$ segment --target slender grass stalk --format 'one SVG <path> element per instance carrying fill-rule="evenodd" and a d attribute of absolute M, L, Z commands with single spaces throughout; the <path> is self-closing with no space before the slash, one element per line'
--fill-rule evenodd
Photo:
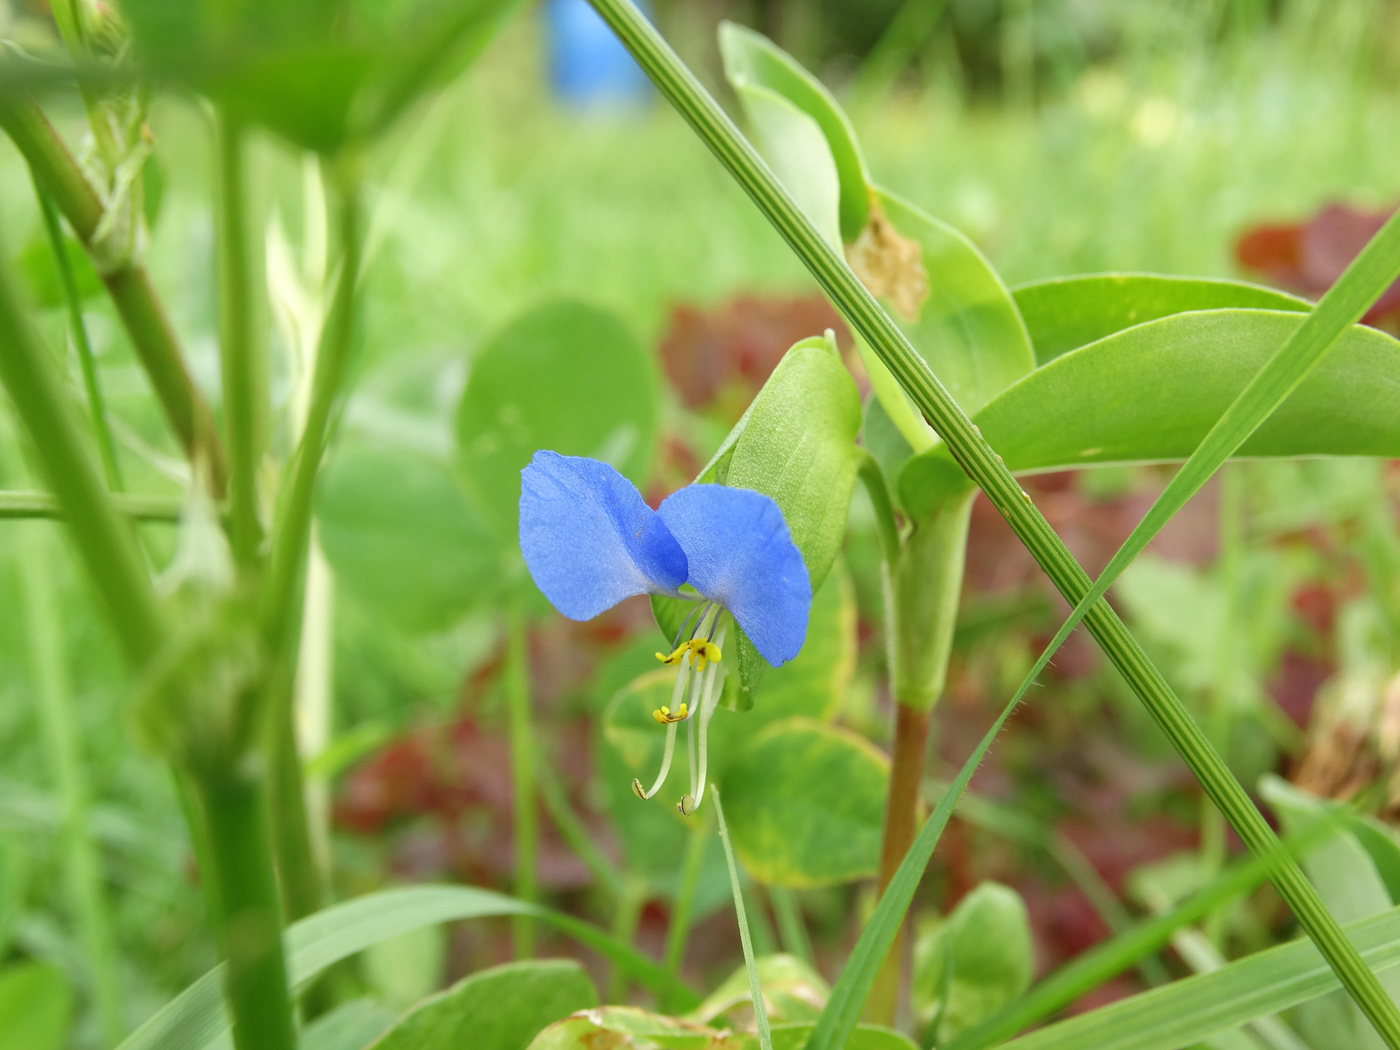
<path fill-rule="evenodd" d="M 165 624 L 143 561 L 127 523 L 120 519 L 103 483 L 99 469 L 70 412 L 71 403 L 53 361 L 40 343 L 22 309 L 8 265 L 0 265 L 0 377 L 37 451 L 43 472 L 67 518 L 79 553 L 101 597 L 124 650 L 135 667 L 141 667 L 157 651 L 165 637 Z"/>
<path fill-rule="evenodd" d="M 525 616 L 519 599 L 512 599 L 506 613 L 506 656 L 504 682 L 509 715 L 513 805 L 514 809 L 513 839 L 515 858 L 515 897 L 533 905 L 537 900 L 536 870 L 538 839 L 534 759 L 536 746 L 533 734 Z M 520 915 L 513 919 L 514 950 L 517 959 L 531 958 L 534 951 L 534 922 L 530 915 Z"/>
<path fill-rule="evenodd" d="M 225 996 L 233 1021 L 234 1044 L 238 1050 L 294 1050 L 296 1044 L 282 939 L 282 915 L 270 844 L 266 800 L 258 778 L 240 769 L 204 769 L 194 779 L 207 830 L 212 881 L 219 902 L 217 935 L 225 967 L 223 976 Z"/>
<path fill-rule="evenodd" d="M 768 886 L 768 894 L 777 920 L 782 946 L 785 951 L 802 959 L 810 964 L 816 962 L 810 939 L 799 905 L 792 891 L 784 887 Z"/>
<path fill-rule="evenodd" d="M 933 34 L 949 4 L 948 0 L 904 0 L 862 63 L 855 86 L 856 97 L 862 102 L 870 102 L 885 92 L 912 58 L 923 48 Z"/>
<path fill-rule="evenodd" d="M 671 911 L 664 953 L 664 964 L 668 974 L 678 978 L 685 952 L 692 920 L 695 896 L 698 887 L 708 840 L 710 819 L 707 810 L 702 810 L 699 818 L 693 822 L 683 859 L 679 883 Z"/>
<path fill-rule="evenodd" d="M 93 259 L 175 434 L 192 460 L 205 460 L 214 494 L 222 494 L 226 470 L 223 448 L 213 423 L 212 414 L 196 387 L 184 361 L 179 344 L 144 266 L 132 258 L 105 264 L 96 251 Z M 6 132 L 23 155 L 36 181 L 48 192 L 79 240 L 91 251 L 104 213 L 103 201 L 44 114 L 31 99 L 13 96 L 0 99 L 0 129 Z"/>
<path fill-rule="evenodd" d="M 756 963 L 737 866 L 727 830 L 721 803 L 719 788 L 715 786 L 711 789 L 718 828 L 725 854 L 729 874 L 744 958 L 747 971 L 759 1043 L 761 1050 L 772 1050 L 772 1039 Z"/>
<path fill-rule="evenodd" d="M 215 117 L 215 218 L 218 266 L 220 347 L 224 421 L 229 456 L 229 542 L 235 562 L 245 573 L 259 566 L 262 536 L 257 481 L 265 437 L 267 409 L 267 363 L 256 298 L 263 283 L 256 269 L 257 253 L 251 250 L 245 153 L 247 137 L 238 122 L 221 113 Z"/>
<path fill-rule="evenodd" d="M 90 973 L 92 993 L 105 1045 L 115 1046 L 125 1033 L 123 1001 L 118 981 L 116 954 L 109 909 L 103 884 L 102 863 L 90 826 L 90 794 L 64 650 L 62 616 L 53 582 L 49 543 L 43 525 L 21 525 L 14 540 L 37 709 L 48 757 L 63 808 L 64 881 L 83 950 L 83 961 Z"/>
<path fill-rule="evenodd" d="M 614 903 L 621 900 L 626 891 L 628 878 L 609 859 L 596 844 L 591 833 L 574 810 L 547 760 L 536 763 L 539 793 L 548 814 L 565 842 L 583 862 L 595 880 L 604 890 Z"/>
<path fill-rule="evenodd" d="M 98 154 L 108 171 L 114 171 L 121 160 L 120 153 L 113 131 L 108 108 L 91 83 L 80 77 L 77 85 Z M 91 57 L 86 21 L 82 0 L 51 0 L 50 9 L 66 49 L 73 59 L 81 61 Z"/>
<path fill-rule="evenodd" d="M 82 313 L 82 302 L 67 251 L 57 212 L 52 200 L 39 183 L 35 181 L 36 195 L 68 312 L 69 332 L 78 357 L 94 433 L 107 485 L 110 491 L 120 491 L 123 486 L 115 451 L 115 443 L 107 420 L 105 402 L 97 376 L 95 360 Z"/>
<path fill-rule="evenodd" d="M 619 944 L 629 947 L 633 945 L 642 911 L 648 898 L 648 888 L 644 880 L 635 875 L 630 875 L 626 880 L 623 892 L 615 903 L 612 936 Z M 611 970 L 607 1003 L 625 1003 L 629 988 L 629 975 L 625 967 L 614 962 Z"/>
<path fill-rule="evenodd" d="M 749 143 L 630 0 L 589 0 L 665 96 L 675 106 L 808 267 L 852 327 L 873 348 L 965 470 L 992 502 L 1066 599 L 1077 605 L 1094 586 L 1031 500 L 888 315 L 795 204 Z M 1279 850 L 1277 837 L 1161 675 L 1106 602 L 1088 604 L 1083 621 L 1251 852 L 1264 855 Z M 1295 862 L 1287 859 L 1275 871 L 1275 885 L 1344 986 L 1394 1050 L 1400 1050 L 1400 1014 Z M 1373 246 L 1400 247 L 1400 218 L 1393 218 L 1352 267 L 1378 267 Z M 1299 329 L 1318 335 L 1320 304 Z"/>

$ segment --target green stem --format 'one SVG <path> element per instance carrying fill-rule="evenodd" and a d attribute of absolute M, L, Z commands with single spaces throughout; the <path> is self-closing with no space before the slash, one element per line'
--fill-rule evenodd
<path fill-rule="evenodd" d="M 717 784 L 711 790 L 718 827 L 726 858 L 744 958 L 748 975 L 758 1037 L 761 1050 L 772 1050 L 771 1034 L 757 969 L 739 876 L 723 813 Z"/>
<path fill-rule="evenodd" d="M 124 1036 L 123 1001 L 117 978 L 115 945 L 103 881 L 101 859 L 92 836 L 90 822 L 90 795 L 68 677 L 62 632 L 62 616 L 54 589 L 46 535 L 40 525 L 27 525 L 15 537 L 24 614 L 38 710 L 49 760 L 63 806 L 64 877 L 86 964 L 91 973 L 93 995 L 105 1044 L 114 1047 Z"/>
<path fill-rule="evenodd" d="M 113 133 L 107 108 L 91 84 L 80 77 L 78 88 L 98 153 L 109 172 L 115 170 L 120 161 L 120 153 Z M 78 0 L 52 0 L 50 8 L 67 51 L 73 59 L 80 61 L 91 58 L 84 13 Z"/>
<path fill-rule="evenodd" d="M 67 516 L 66 508 L 51 493 L 36 491 L 0 491 L 0 519 L 61 519 Z M 138 521 L 178 523 L 182 504 L 178 499 L 133 494 L 109 493 L 109 501 L 116 514 Z"/>
<path fill-rule="evenodd" d="M 75 543 L 133 666 L 139 668 L 160 648 L 166 628 L 147 571 L 128 524 L 120 519 L 100 477 L 99 470 L 71 415 L 69 398 L 52 359 L 41 345 L 22 310 L 8 266 L 0 265 L 0 377 L 38 452 L 41 465 L 61 508 L 65 511 Z"/>
<path fill-rule="evenodd" d="M 68 255 L 58 216 L 52 200 L 39 183 L 35 181 L 36 195 L 67 307 L 70 333 L 78 356 L 94 432 L 108 488 L 115 492 L 123 488 L 115 451 L 115 445 L 107 419 L 105 403 L 98 380 L 95 361 L 82 313 L 82 302 Z"/>
<path fill-rule="evenodd" d="M 768 893 L 777 921 L 782 944 L 785 951 L 802 959 L 810 964 L 814 963 L 815 958 L 810 939 L 799 905 L 792 891 L 784 887 L 768 886 Z"/>
<path fill-rule="evenodd" d="M 319 911 L 325 905 L 325 880 L 314 849 L 305 797 L 304 765 L 297 740 L 293 699 L 294 677 L 287 662 L 277 662 L 276 679 L 268 688 L 270 766 L 268 790 L 275 803 L 271 811 L 271 830 L 284 909 L 291 922 Z"/>
<path fill-rule="evenodd" d="M 1024 491 L 895 324 L 806 217 L 718 105 L 629 0 L 590 0 L 662 92 L 686 119 L 808 267 L 857 334 L 867 340 L 969 476 L 981 488 L 1065 598 L 1076 606 L 1094 585 Z M 1107 603 L 1100 599 L 1083 616 L 1087 627 L 1250 850 L 1264 856 L 1279 850 L 1277 837 L 1158 671 Z M 1394 1050 L 1400 1050 L 1400 1014 L 1295 862 L 1289 858 L 1276 869 L 1274 884 L 1342 983 Z"/>
<path fill-rule="evenodd" d="M 583 862 L 597 883 L 603 888 L 615 906 L 626 893 L 628 880 L 598 847 L 588 829 L 570 804 L 562 786 L 552 771 L 548 761 L 537 764 L 538 788 L 547 812 L 565 842 Z"/>
<path fill-rule="evenodd" d="M 224 419 L 229 458 L 229 539 L 235 562 L 246 571 L 259 565 L 262 536 L 257 482 L 264 441 L 267 400 L 266 360 L 257 324 L 256 295 L 261 284 L 250 240 L 245 164 L 245 137 L 240 125 L 220 112 L 215 121 L 216 184 L 214 197 L 218 260 L 220 339 Z"/>
<path fill-rule="evenodd" d="M 506 641 L 505 687 L 510 719 L 512 790 L 514 805 L 515 897 L 532 904 L 537 902 L 536 865 L 538 836 L 534 763 L 535 745 L 532 725 L 525 616 L 519 599 L 510 602 L 506 615 Z M 530 958 L 534 951 L 534 927 L 531 915 L 519 915 L 513 921 L 516 959 Z"/>
<path fill-rule="evenodd" d="M 218 900 L 218 941 L 224 965 L 225 997 L 233 1019 L 234 1044 L 238 1050 L 294 1050 L 295 1040 L 281 933 L 282 919 L 271 851 L 265 798 L 256 778 L 240 770 L 202 770 L 194 777 L 207 830 L 214 890 Z"/>
<path fill-rule="evenodd" d="M 94 252 L 94 260 L 126 330 L 142 362 L 174 432 L 192 460 L 206 462 L 213 493 L 222 494 L 225 469 L 223 449 L 213 424 L 213 417 L 188 372 L 177 339 L 144 267 L 132 259 L 104 264 Z M 48 192 L 78 238 L 91 253 L 104 212 L 103 201 L 39 107 L 29 98 L 11 97 L 0 101 L 0 124 L 27 161 L 35 180 Z"/>
<path fill-rule="evenodd" d="M 664 954 L 664 964 L 667 972 L 674 977 L 679 976 L 691 925 L 695 897 L 698 887 L 708 840 L 709 828 L 708 811 L 703 811 L 699 820 L 694 821 L 684 855 L 679 883 L 671 911 Z"/>

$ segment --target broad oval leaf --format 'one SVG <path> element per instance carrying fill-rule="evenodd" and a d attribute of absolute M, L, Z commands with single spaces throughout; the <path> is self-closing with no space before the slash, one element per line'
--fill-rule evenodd
<path fill-rule="evenodd" d="M 1168 462 L 1186 459 L 1267 358 L 1303 321 L 1298 313 L 1256 310 L 1213 310 L 1179 314 L 1134 327 L 1056 358 L 1003 393 L 974 417 L 982 433 L 1012 471 L 1031 472 L 1121 462 Z M 1400 415 L 1393 410 L 1400 391 L 1400 343 L 1377 330 L 1356 326 L 1347 331 L 1291 395 L 1240 448 L 1240 456 L 1291 457 L 1317 455 L 1400 456 Z M 899 480 L 900 496 L 912 514 L 925 513 L 967 482 L 942 445 L 907 461 Z"/>
<path fill-rule="evenodd" d="M 636 484 L 643 480 L 653 452 L 657 414 L 657 382 L 652 358 L 634 334 L 612 314 L 576 301 L 558 301 L 539 306 L 513 321 L 486 343 L 474 358 L 458 414 L 458 464 L 469 491 L 506 543 L 516 542 L 521 472 L 536 451 L 546 448 L 564 455 L 587 456 L 607 461 Z"/>
<path fill-rule="evenodd" d="M 525 1050 L 543 1029 L 575 1012 L 597 1006 L 597 994 L 585 971 L 575 960 L 516 961 L 473 974 L 415 1006 L 374 1044 L 375 1050 L 455 1050 L 468 1044 L 475 1050 Z"/>
<path fill-rule="evenodd" d="M 319 484 L 317 513 L 319 541 L 340 583 L 389 621 L 407 630 L 427 630 L 446 626 L 472 608 L 499 596 L 505 584 L 506 567 L 505 548 L 462 490 L 445 464 L 426 456 L 405 451 L 352 447 L 337 452 Z"/>
<path fill-rule="evenodd" d="M 734 846 L 749 873 L 764 883 L 798 888 L 838 884 L 873 875 L 877 868 L 888 775 L 888 759 L 861 736 L 831 725 L 799 717 L 772 723 L 732 757 L 722 779 L 727 818 Z"/>
<path fill-rule="evenodd" d="M 45 962 L 27 962 L 13 965 L 0 970 L 0 1050 L 56 1050 L 65 1044 L 73 1012 L 73 993 L 63 972 L 55 965 Z"/>
<path fill-rule="evenodd" d="M 1251 283 L 1229 280 L 1181 277 L 1143 273 L 1104 273 L 1055 278 L 1027 283 L 1012 289 L 1012 295 L 1030 335 L 1038 365 L 1043 365 L 1065 353 L 1136 325 L 1183 312 L 1228 308 L 1247 308 L 1307 312 L 1313 305 L 1301 298 Z"/>
<path fill-rule="evenodd" d="M 1023 994 L 1030 985 L 1033 972 L 1033 943 L 1025 904 L 1013 889 L 991 881 L 983 882 L 962 898 L 941 926 L 920 937 L 916 945 L 913 995 L 922 1025 L 938 1018 L 937 1043 L 941 1045 Z"/>
<path fill-rule="evenodd" d="M 866 166 L 849 119 L 826 88 L 802 66 L 764 36 L 742 26 L 726 21 L 719 26 L 719 45 L 727 78 L 748 108 L 748 101 L 742 89 L 748 86 L 760 87 L 787 100 L 796 110 L 815 121 L 824 136 L 839 179 L 839 231 L 842 239 L 851 240 L 858 236 L 868 220 L 868 177 Z M 772 164 L 782 138 L 768 138 L 772 125 L 755 118 L 760 136 L 760 146 Z M 808 212 L 824 233 L 826 227 Z"/>

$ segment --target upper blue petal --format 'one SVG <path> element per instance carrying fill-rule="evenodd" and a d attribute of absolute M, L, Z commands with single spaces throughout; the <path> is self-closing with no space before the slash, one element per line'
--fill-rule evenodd
<path fill-rule="evenodd" d="M 764 659 L 775 667 L 796 656 L 805 639 L 811 596 L 809 575 L 778 505 L 769 497 L 754 491 L 711 484 L 695 484 L 674 492 L 661 505 L 657 513 L 683 548 L 689 565 L 688 582 L 705 597 L 717 601 L 732 614 Z"/>
<path fill-rule="evenodd" d="M 519 524 L 520 548 L 535 584 L 561 613 L 574 620 L 588 620 L 628 597 L 643 593 L 673 593 L 687 578 L 687 558 L 680 545 L 656 513 L 647 506 L 635 486 L 610 465 L 587 457 L 566 457 L 550 451 L 538 451 L 522 472 Z"/>

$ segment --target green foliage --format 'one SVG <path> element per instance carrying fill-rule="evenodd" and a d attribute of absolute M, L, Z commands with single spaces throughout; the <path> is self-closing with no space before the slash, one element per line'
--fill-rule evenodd
<path fill-rule="evenodd" d="M 809 964 L 793 955 L 779 954 L 755 959 L 755 968 L 771 1022 L 813 1020 L 829 995 L 829 985 Z M 724 981 L 689 1015 L 691 1019 L 710 1024 L 733 1013 L 739 1017 L 752 1011 L 752 995 L 746 966 L 738 968 Z"/>
<path fill-rule="evenodd" d="M 301 1050 L 362 1050 L 392 1026 L 397 1018 L 395 1013 L 367 998 L 349 1000 L 308 1024 L 300 1033 L 299 1044 Z"/>
<path fill-rule="evenodd" d="M 1042 366 L 1065 353 L 1131 327 L 1178 313 L 1228 308 L 1281 310 L 1305 312 L 1312 307 L 1307 301 L 1272 289 L 1244 282 L 1135 273 L 1112 273 L 1048 279 L 1018 286 L 1011 291 L 1034 345 L 1037 365 Z"/>
<path fill-rule="evenodd" d="M 62 971 L 50 963 L 30 962 L 12 965 L 0 970 L 0 1050 L 58 1050 L 65 1044 L 73 1010 L 73 993 Z"/>
<path fill-rule="evenodd" d="M 651 356 L 627 327 L 610 314 L 582 303 L 562 301 L 544 304 L 518 318 L 496 334 L 476 353 L 457 419 L 458 466 L 468 490 L 506 544 L 516 543 L 521 471 L 539 449 L 605 460 L 635 483 L 642 483 L 654 449 L 657 414 L 656 375 Z"/>
<path fill-rule="evenodd" d="M 965 896 L 943 923 L 919 937 L 915 947 L 913 996 L 924 1024 L 936 1023 L 935 1045 L 941 1045 L 1023 994 L 1030 985 L 1034 967 L 1032 938 L 1025 904 L 1014 890 L 995 882 L 983 882 Z"/>
<path fill-rule="evenodd" d="M 474 974 L 414 1007 L 375 1043 L 376 1050 L 452 1050 L 467 1043 L 481 1050 L 524 1050 L 544 1028 L 574 1012 L 597 1006 L 597 994 L 581 965 L 568 959 L 510 963 Z"/>
<path fill-rule="evenodd" d="M 321 546 L 336 573 L 337 579 L 391 623 L 413 631 L 445 627 L 470 610 L 499 597 L 504 587 L 507 551 L 444 463 L 409 451 L 361 447 L 342 448 L 329 463 L 319 485 L 317 515 Z"/>
<path fill-rule="evenodd" d="M 830 885 L 873 875 L 877 868 L 888 772 L 885 756 L 859 736 L 844 729 L 807 719 L 795 718 L 774 723 L 751 740 L 731 761 L 722 781 L 735 847 L 748 871 L 767 884 L 792 887 Z"/>
<path fill-rule="evenodd" d="M 1173 461 L 1187 458 L 1266 359 L 1301 323 L 1297 314 L 1250 309 L 1188 312 L 1136 326 L 1054 359 L 999 396 L 974 417 L 976 424 L 1012 471 L 1037 471 L 1104 463 Z M 1383 391 L 1400 379 L 1400 344 L 1372 328 L 1351 327 L 1317 367 L 1238 450 L 1241 456 L 1394 455 L 1400 450 L 1400 427 Z M 940 446 L 908 461 L 899 479 L 901 498 L 914 515 L 938 505 L 958 482 L 947 447 Z"/>
<path fill-rule="evenodd" d="M 18 268 L 37 306 L 53 309 L 65 304 L 66 296 L 54 254 L 41 229 L 27 242 L 18 259 Z M 100 294 L 102 289 L 101 279 L 82 245 L 72 237 L 64 236 L 63 244 L 79 295 L 85 301 Z"/>

